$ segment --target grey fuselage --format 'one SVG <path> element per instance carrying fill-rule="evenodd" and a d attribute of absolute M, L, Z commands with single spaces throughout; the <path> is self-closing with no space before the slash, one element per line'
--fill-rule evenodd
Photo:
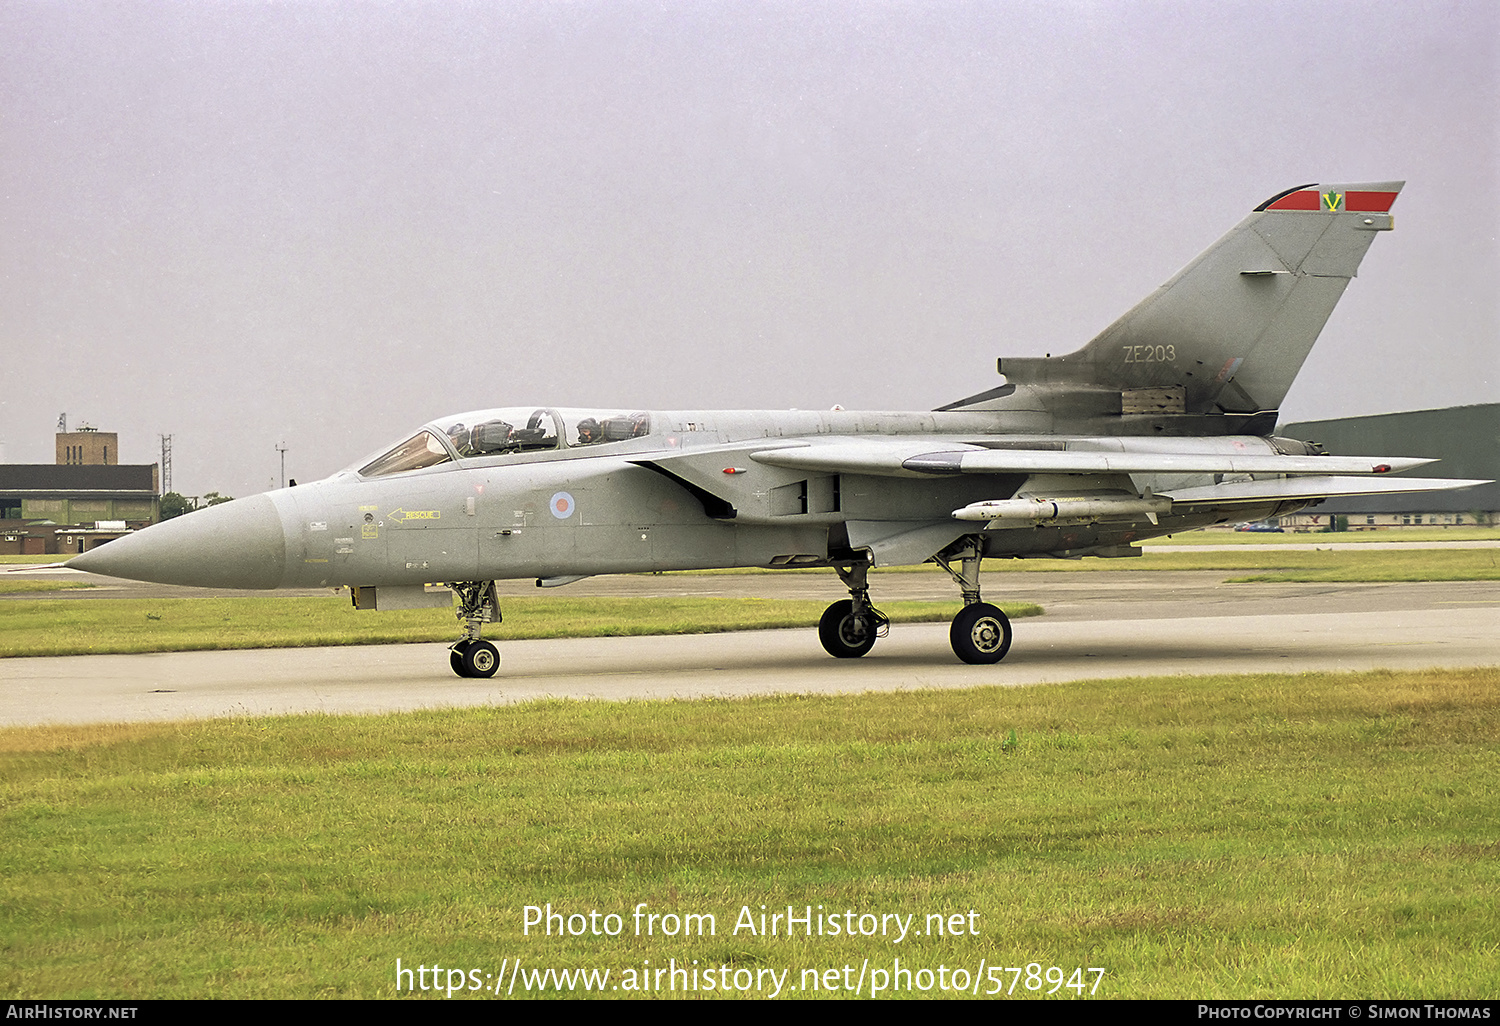
<path fill-rule="evenodd" d="M 652 413 L 650 435 L 600 444 L 454 459 L 430 467 L 368 478 L 351 469 L 329 478 L 213 507 L 169 521 L 75 560 L 73 566 L 140 579 L 211 587 L 268 588 L 401 585 L 534 577 L 539 579 L 664 570 L 828 565 L 870 559 L 877 565 L 921 562 L 964 535 L 982 536 L 987 556 L 1117 555 L 1131 541 L 1220 522 L 1228 516 L 1212 508 L 1162 515 L 1155 524 L 1135 515 L 985 530 L 953 518 L 953 512 L 972 503 L 1012 498 L 1030 480 L 1026 474 L 821 474 L 760 464 L 750 454 L 824 439 L 910 441 L 916 450 L 965 444 L 999 448 L 1067 447 L 1087 450 L 1276 452 L 1270 441 L 1252 437 L 1186 438 L 1078 437 L 1047 434 L 1047 415 L 1037 412 L 712 411 Z M 1100 475 L 1068 480 L 1069 489 L 1133 495 L 1142 487 L 1213 481 L 1212 475 L 1160 477 Z M 1289 504 L 1271 502 L 1234 510 L 1235 519 L 1257 519 Z"/>

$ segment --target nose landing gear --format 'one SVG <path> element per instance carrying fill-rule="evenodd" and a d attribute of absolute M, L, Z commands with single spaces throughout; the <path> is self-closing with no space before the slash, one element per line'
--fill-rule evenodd
<path fill-rule="evenodd" d="M 449 586 L 459 595 L 460 603 L 456 616 L 465 623 L 463 637 L 450 648 L 450 665 L 457 676 L 468 678 L 489 678 L 494 676 L 501 664 L 500 655 L 495 645 L 481 639 L 482 624 L 489 622 L 501 622 L 502 617 L 498 604 L 494 581 L 453 583 Z"/>
<path fill-rule="evenodd" d="M 868 563 L 856 563 L 847 568 L 835 565 L 835 570 L 850 591 L 851 599 L 834 603 L 826 609 L 819 622 L 819 639 L 826 651 L 837 658 L 856 658 L 864 655 L 872 649 L 877 639 L 884 636 L 888 629 L 889 619 L 870 604 L 867 583 Z"/>

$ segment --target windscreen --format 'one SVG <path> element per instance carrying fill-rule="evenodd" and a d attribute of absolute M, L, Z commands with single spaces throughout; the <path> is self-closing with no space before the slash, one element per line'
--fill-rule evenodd
<path fill-rule="evenodd" d="M 359 473 L 366 477 L 384 476 L 434 466 L 450 460 L 452 456 L 439 438 L 424 429 L 401 443 L 385 454 L 360 469 Z"/>

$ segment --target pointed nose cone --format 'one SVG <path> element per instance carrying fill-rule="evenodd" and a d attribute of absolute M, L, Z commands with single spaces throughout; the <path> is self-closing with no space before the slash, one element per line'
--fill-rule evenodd
<path fill-rule="evenodd" d="M 167 584 L 240 589 L 271 589 L 279 586 L 286 573 L 286 541 L 281 518 L 273 502 L 263 494 L 210 507 L 163 522 L 80 555 L 66 563 L 71 568 L 109 576 Z"/>

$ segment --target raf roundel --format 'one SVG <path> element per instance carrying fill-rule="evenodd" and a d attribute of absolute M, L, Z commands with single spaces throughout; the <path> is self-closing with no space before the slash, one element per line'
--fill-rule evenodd
<path fill-rule="evenodd" d="M 567 519 L 573 514 L 576 504 L 572 495 L 567 492 L 558 492 L 551 497 L 550 508 L 554 517 L 558 519 Z"/>

